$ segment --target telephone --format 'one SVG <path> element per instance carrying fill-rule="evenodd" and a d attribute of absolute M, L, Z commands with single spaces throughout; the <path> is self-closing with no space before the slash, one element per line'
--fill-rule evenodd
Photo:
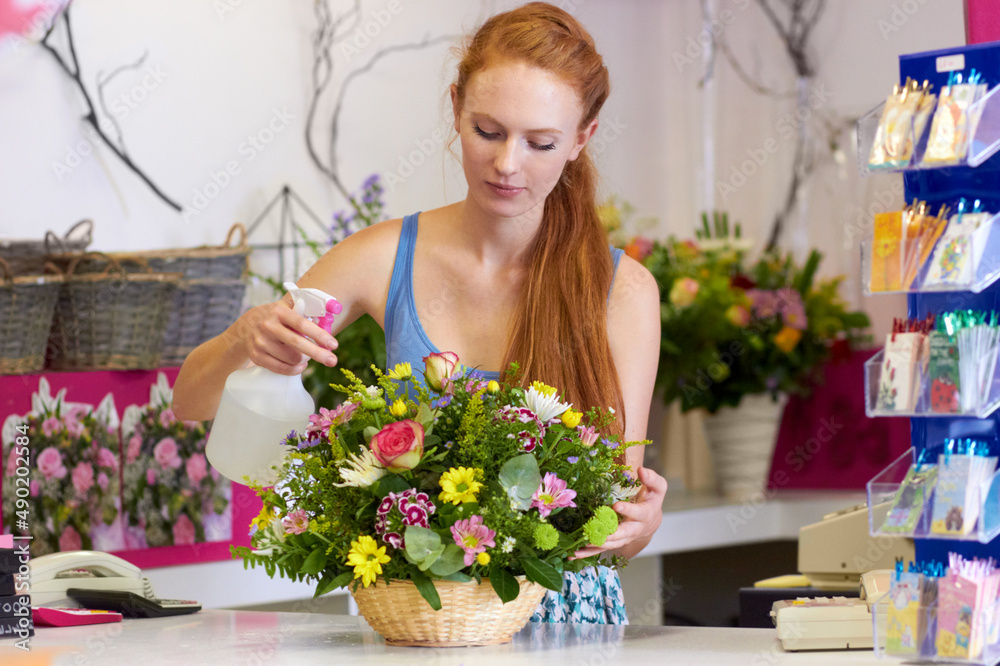
<path fill-rule="evenodd" d="M 146 598 L 155 598 L 150 580 L 142 576 L 141 570 L 134 565 L 108 553 L 93 551 L 66 551 L 41 556 L 30 560 L 30 592 L 32 607 L 63 607 L 78 608 L 82 605 L 68 596 L 66 591 L 71 588 L 132 592 Z"/>

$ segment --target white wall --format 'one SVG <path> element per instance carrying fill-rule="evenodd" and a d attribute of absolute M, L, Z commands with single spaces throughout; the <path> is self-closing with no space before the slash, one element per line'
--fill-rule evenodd
<path fill-rule="evenodd" d="M 49 228 L 60 233 L 85 216 L 96 221 L 95 249 L 116 250 L 164 248 L 220 242 L 233 221 L 252 222 L 286 182 L 327 222 L 344 202 L 309 160 L 303 137 L 312 63 L 313 3 L 270 0 L 75 0 L 72 13 L 76 49 L 90 94 L 95 96 L 97 76 L 148 55 L 142 68 L 119 75 L 106 88 L 131 157 L 168 195 L 189 209 L 207 202 L 205 209 L 184 217 L 167 206 L 85 129 L 81 94 L 39 44 L 0 43 L 0 236 L 39 237 Z M 752 93 L 720 58 L 708 94 L 697 85 L 704 72 L 702 8 L 693 0 L 560 0 L 590 28 L 611 69 L 614 90 L 602 116 L 604 143 L 598 155 L 605 194 L 620 194 L 645 215 L 659 218 L 658 235 L 690 233 L 700 210 L 709 205 L 729 210 L 761 242 L 784 195 L 793 150 L 780 125 L 793 103 Z M 434 139 L 449 128 L 447 92 L 455 64 L 445 44 L 390 56 L 352 83 L 345 98 L 338 152 L 344 184 L 353 190 L 371 173 L 406 175 L 387 195 L 388 211 L 393 217 L 459 199 L 465 190 L 454 158 Z M 896 79 L 897 54 L 957 45 L 964 41 L 961 1 L 840 0 L 830 3 L 812 41 L 818 70 L 814 85 L 824 96 L 815 118 L 842 119 L 858 115 L 882 100 Z M 857 244 L 842 228 L 873 195 L 888 190 L 895 175 L 859 179 L 849 131 L 840 135 L 843 153 L 827 152 L 807 191 L 808 242 L 828 252 L 823 272 L 857 275 Z M 488 14 L 520 3 L 458 0 L 362 0 L 362 24 L 373 36 L 350 53 L 334 48 L 334 88 L 382 47 L 464 32 Z M 792 90 L 795 79 L 774 32 L 754 0 L 708 0 L 708 14 L 744 67 L 774 89 Z M 742 186 L 724 195 L 719 186 L 770 138 L 779 146 Z M 273 242 L 278 226 L 277 214 L 254 234 L 253 242 Z M 851 280 L 845 295 L 860 303 L 858 280 Z M 328 0 L 335 14 L 352 6 L 350 0 Z M 705 124 L 715 129 L 711 150 L 706 154 Z M 260 151 L 247 142 L 250 136 L 271 140 Z M 320 112 L 325 122 L 333 113 L 329 99 Z M 228 163 L 238 174 L 221 177 Z"/>

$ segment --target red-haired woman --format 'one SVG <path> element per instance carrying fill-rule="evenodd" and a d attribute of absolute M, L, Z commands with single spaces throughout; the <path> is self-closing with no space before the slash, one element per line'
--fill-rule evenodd
<path fill-rule="evenodd" d="M 464 201 L 374 225 L 339 242 L 297 282 L 335 294 L 344 307 L 333 334 L 367 312 L 385 329 L 389 369 L 401 361 L 420 367 L 423 356 L 443 350 L 455 352 L 465 366 L 482 369 L 489 379 L 517 360 L 524 376 L 556 387 L 576 406 L 614 406 L 627 441 L 644 440 L 659 352 L 659 299 L 657 283 L 643 266 L 609 246 L 596 212 L 595 170 L 586 148 L 598 125 L 598 114 L 610 91 L 608 73 L 591 37 L 571 15 L 547 3 L 532 3 L 489 19 L 465 44 L 451 96 L 468 193 Z M 250 310 L 222 335 L 196 349 L 186 361 L 175 386 L 174 411 L 185 420 L 213 418 L 228 374 L 251 362 L 282 374 L 300 374 L 310 358 L 334 366 L 335 338 L 291 310 L 288 299 Z M 618 575 L 602 566 L 566 576 L 563 594 L 549 593 L 533 620 L 627 623 Z M 603 547 L 583 549 L 581 557 L 609 549 L 629 558 L 643 548 L 660 523 L 666 480 L 642 465 L 643 447 L 630 447 L 625 457 L 644 485 L 636 500 L 614 505 L 623 522 Z"/>

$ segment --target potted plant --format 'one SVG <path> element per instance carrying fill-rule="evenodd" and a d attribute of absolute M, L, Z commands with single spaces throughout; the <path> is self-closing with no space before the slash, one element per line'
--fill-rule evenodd
<path fill-rule="evenodd" d="M 361 613 L 390 642 L 402 645 L 468 645 L 507 641 L 527 621 L 546 589 L 562 591 L 563 571 L 576 571 L 596 563 L 597 556 L 572 560 L 573 553 L 587 544 L 601 545 L 618 526 L 612 503 L 635 496 L 640 484 L 619 461 L 629 444 L 605 433 L 615 416 L 607 409 L 574 410 L 554 388 L 535 382 L 528 387 L 484 380 L 480 374 L 462 369 L 455 354 L 448 352 L 425 357 L 424 384 L 415 381 L 410 364 L 401 364 L 384 374 L 373 367 L 377 382 L 368 386 L 347 370 L 348 383 L 334 387 L 348 398 L 333 410 L 322 406 L 305 432 L 287 435 L 287 453 L 274 488 L 255 488 L 264 503 L 250 547 L 232 549 L 249 565 L 263 565 L 269 574 L 314 581 L 317 595 L 350 584 Z M 611 566 L 624 565 L 622 558 L 612 557 Z"/>

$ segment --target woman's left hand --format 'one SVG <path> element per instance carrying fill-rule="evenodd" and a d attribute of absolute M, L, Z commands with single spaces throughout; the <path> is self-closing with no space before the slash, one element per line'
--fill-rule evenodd
<path fill-rule="evenodd" d="M 602 546 L 589 546 L 574 553 L 574 558 L 578 559 L 588 557 L 606 551 L 620 549 L 625 557 L 632 557 L 642 549 L 656 531 L 662 521 L 662 507 L 667 487 L 667 481 L 651 468 L 639 467 L 638 478 L 643 485 L 633 502 L 617 502 L 612 507 L 619 516 L 620 521 L 618 529 L 612 534 Z"/>

